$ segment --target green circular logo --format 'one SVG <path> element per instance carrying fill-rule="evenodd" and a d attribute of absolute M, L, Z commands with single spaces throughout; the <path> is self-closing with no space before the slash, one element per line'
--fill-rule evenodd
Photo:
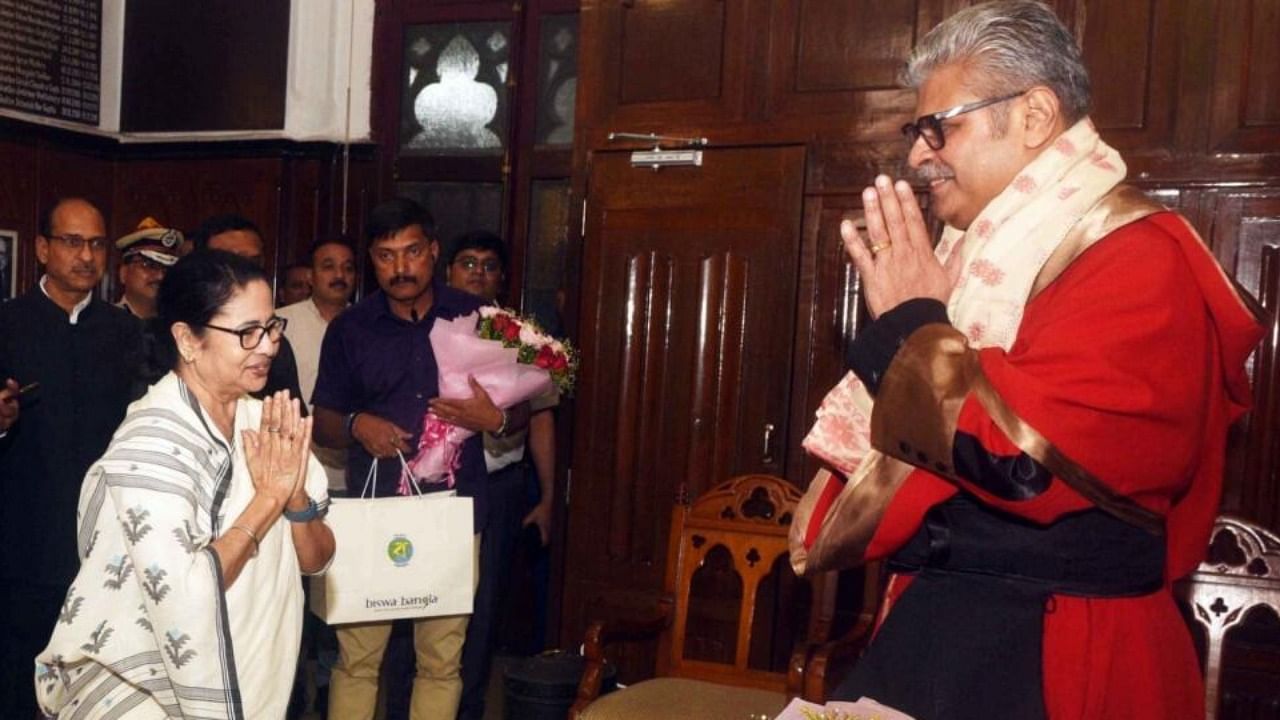
<path fill-rule="evenodd" d="M 414 553 L 414 549 L 412 541 L 404 535 L 395 535 L 388 544 L 387 549 L 387 557 L 398 567 L 402 567 L 408 564 L 412 558 Z"/>

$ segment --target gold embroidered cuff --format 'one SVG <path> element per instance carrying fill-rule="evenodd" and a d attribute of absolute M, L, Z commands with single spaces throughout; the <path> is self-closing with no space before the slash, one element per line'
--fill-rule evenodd
<path fill-rule="evenodd" d="M 872 414 L 871 439 L 873 447 L 895 458 L 945 477 L 956 479 L 952 450 L 959 412 L 980 370 L 975 352 L 970 349 L 963 334 L 950 325 L 935 323 L 924 326 L 912 333 L 899 349 L 882 380 Z"/>

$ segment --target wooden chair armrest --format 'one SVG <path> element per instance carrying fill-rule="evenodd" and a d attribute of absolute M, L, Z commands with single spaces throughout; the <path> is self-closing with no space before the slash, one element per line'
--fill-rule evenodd
<path fill-rule="evenodd" d="M 642 618 L 620 617 L 607 620 L 595 620 L 590 623 L 584 635 L 583 656 L 586 662 L 575 700 L 569 714 L 570 720 L 577 720 L 589 704 L 598 698 L 604 675 L 605 659 L 604 648 L 614 642 L 641 640 L 656 636 L 671 625 L 674 615 L 672 603 L 665 601 L 660 603 L 655 614 Z"/>
<path fill-rule="evenodd" d="M 831 641 L 811 646 L 803 672 L 803 699 L 820 704 L 827 701 L 829 679 L 837 682 L 853 664 L 869 642 L 874 628 L 874 616 L 862 615 L 846 635 Z"/>
<path fill-rule="evenodd" d="M 786 689 L 788 700 L 804 694 L 804 682 L 806 670 L 813 652 L 816 648 L 821 647 L 822 643 L 812 642 L 802 642 L 797 644 L 790 657 L 787 668 Z"/>

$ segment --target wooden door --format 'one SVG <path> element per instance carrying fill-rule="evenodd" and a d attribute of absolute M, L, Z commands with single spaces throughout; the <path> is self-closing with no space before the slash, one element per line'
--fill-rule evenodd
<path fill-rule="evenodd" d="M 628 153 L 595 153 L 590 162 L 582 277 L 582 361 L 569 501 L 563 640 L 567 646 L 579 643 L 585 622 L 608 606 L 626 608 L 653 602 L 662 587 L 671 507 L 730 477 L 748 473 L 780 474 L 785 464 L 799 243 L 804 152 L 800 147 L 706 150 L 704 166 L 661 169 L 631 168 Z"/>
<path fill-rule="evenodd" d="M 751 69 L 752 27 L 758 20 L 759 1 L 687 0 L 585 0 L 582 5 L 583 41 L 580 57 L 596 59 L 582 65 L 579 111 L 586 124 L 613 130 L 647 130 L 659 127 L 669 133 L 742 119 L 748 75 Z"/>

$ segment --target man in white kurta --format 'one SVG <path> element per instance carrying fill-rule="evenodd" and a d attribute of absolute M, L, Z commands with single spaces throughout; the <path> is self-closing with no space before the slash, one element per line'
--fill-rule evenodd
<path fill-rule="evenodd" d="M 285 333 L 295 352 L 302 396 L 310 408 L 318 371 L 321 346 L 330 321 L 347 307 L 354 291 L 355 275 L 354 251 L 348 242 L 340 239 L 318 241 L 311 251 L 311 262 L 313 289 L 311 298 L 279 309 L 277 314 L 289 321 Z M 313 444 L 313 451 L 325 469 L 330 494 L 345 495 L 346 488 L 345 475 L 346 451 L 332 449 Z"/>

